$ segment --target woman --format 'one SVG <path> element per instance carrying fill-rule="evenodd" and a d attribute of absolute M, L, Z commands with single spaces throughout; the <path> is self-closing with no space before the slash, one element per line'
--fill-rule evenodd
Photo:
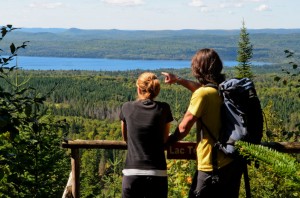
<path fill-rule="evenodd" d="M 189 195 L 190 198 L 194 197 L 209 198 L 220 197 L 233 198 L 237 198 L 239 194 L 239 189 L 242 170 L 238 160 L 234 160 L 220 151 L 217 154 L 217 163 L 213 163 L 212 158 L 212 149 L 215 142 L 211 136 L 211 134 L 216 138 L 218 139 L 221 126 L 221 117 L 220 115 L 222 100 L 218 93 L 217 89 L 213 88 L 211 84 L 218 85 L 225 80 L 225 76 L 221 72 L 223 68 L 222 62 L 217 52 L 212 49 L 202 49 L 197 52 L 192 59 L 191 67 L 193 76 L 199 81 L 195 82 L 184 79 L 172 74 L 164 72 L 162 73 L 165 77 L 165 82 L 169 84 L 177 83 L 187 88 L 193 92 L 188 109 L 174 134 L 171 135 L 168 141 L 170 143 L 183 139 L 190 131 L 195 122 L 196 123 L 197 131 L 197 169 L 192 184 Z M 205 86 L 209 84 L 211 86 Z"/>
<path fill-rule="evenodd" d="M 125 165 L 125 169 L 123 170 L 122 193 L 122 198 L 167 198 L 168 186 L 166 163 L 164 149 L 164 145 L 169 135 L 170 123 L 173 119 L 170 108 L 170 106 L 166 103 L 153 100 L 160 93 L 160 83 L 156 75 L 149 72 L 145 72 L 139 76 L 136 83 L 138 96 L 136 101 L 126 102 L 122 107 L 120 115 L 123 139 L 127 142 L 127 147 L 128 147 Z"/>

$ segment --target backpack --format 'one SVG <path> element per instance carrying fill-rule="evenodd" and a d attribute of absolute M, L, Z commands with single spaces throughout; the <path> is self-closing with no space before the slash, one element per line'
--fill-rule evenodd
<path fill-rule="evenodd" d="M 248 78 L 240 78 L 242 79 L 233 78 L 223 82 L 218 86 L 209 84 L 205 86 L 217 88 L 219 92 L 223 99 L 222 109 L 221 110 L 222 127 L 219 139 L 214 138 L 202 121 L 202 124 L 207 130 L 210 135 L 216 142 L 218 147 L 226 154 L 235 154 L 235 150 L 234 143 L 239 140 L 240 140 L 255 144 L 260 144 L 263 134 L 263 114 L 258 96 L 257 95 L 253 81 Z"/>
<path fill-rule="evenodd" d="M 235 156 L 236 152 L 234 145 L 236 141 L 240 140 L 255 144 L 260 144 L 263 134 L 263 114 L 258 96 L 257 95 L 254 84 L 249 78 L 240 78 L 242 79 L 233 78 L 223 82 L 218 86 L 211 84 L 205 86 L 217 88 L 223 100 L 221 112 L 222 125 L 219 137 L 218 139 L 214 137 L 210 131 L 202 121 L 200 118 L 202 125 L 207 131 L 215 142 L 212 152 L 212 161 L 213 165 L 212 178 L 212 183 L 215 184 L 219 182 L 217 159 L 218 150 L 222 150 L 225 154 Z M 247 198 L 251 198 L 249 178 L 247 167 L 247 162 L 240 158 L 243 162 L 241 165 L 243 169 L 244 179 Z"/>
<path fill-rule="evenodd" d="M 260 144 L 263 134 L 263 114 L 259 100 L 253 82 L 248 78 L 233 78 L 220 83 L 218 87 L 212 83 L 205 86 L 217 88 L 223 100 L 221 112 L 222 127 L 218 139 L 214 137 L 200 118 L 202 126 L 206 129 L 208 133 L 215 142 L 212 152 L 212 160 L 213 166 L 212 179 L 212 183 L 218 183 L 219 179 L 218 173 L 217 158 L 218 150 L 222 150 L 226 155 L 236 156 L 236 150 L 234 146 L 235 142 L 239 140 L 255 144 Z M 247 163 L 242 158 L 242 165 L 244 177 L 246 193 L 247 198 L 251 197 Z"/>

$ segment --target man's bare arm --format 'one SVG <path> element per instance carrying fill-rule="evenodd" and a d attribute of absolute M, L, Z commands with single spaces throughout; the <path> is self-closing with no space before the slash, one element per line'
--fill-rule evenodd
<path fill-rule="evenodd" d="M 169 84 L 173 84 L 176 83 L 181 85 L 193 92 L 198 89 L 201 85 L 200 83 L 185 79 L 179 77 L 171 73 L 163 72 L 160 73 L 165 76 L 165 83 Z"/>

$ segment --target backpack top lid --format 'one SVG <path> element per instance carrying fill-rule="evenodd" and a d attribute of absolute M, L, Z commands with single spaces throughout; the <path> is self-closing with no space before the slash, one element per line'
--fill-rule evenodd
<path fill-rule="evenodd" d="M 255 89 L 253 81 L 248 78 L 244 78 L 238 79 L 239 78 L 235 78 L 227 80 L 223 82 L 219 85 L 220 92 L 221 91 L 233 91 L 242 92 L 246 90 L 253 89 Z"/>

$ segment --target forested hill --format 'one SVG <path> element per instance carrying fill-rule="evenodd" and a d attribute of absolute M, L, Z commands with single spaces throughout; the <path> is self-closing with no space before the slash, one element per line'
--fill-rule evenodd
<path fill-rule="evenodd" d="M 210 30 L 197 30 L 193 29 L 171 30 L 129 30 L 107 29 L 84 29 L 72 28 L 68 29 L 62 28 L 20 28 L 18 31 L 22 32 L 35 33 L 50 32 L 48 33 L 79 34 L 94 34 L 102 37 L 102 36 L 106 35 L 112 36 L 117 35 L 112 33 L 116 33 L 118 35 L 122 34 L 126 37 L 131 36 L 133 32 L 138 33 L 136 36 L 144 37 L 146 34 L 150 37 L 157 37 L 155 36 L 161 37 L 173 35 L 191 35 L 189 34 L 205 35 L 209 34 L 214 35 L 225 35 L 240 34 L 240 29 L 224 30 L 220 29 Z M 269 34 L 283 34 L 300 33 L 300 29 L 248 29 L 249 34 L 256 34 L 260 33 Z M 138 34 L 142 32 L 144 34 Z M 155 32 L 157 34 L 152 34 Z"/>
<path fill-rule="evenodd" d="M 239 38 L 240 29 L 234 30 L 167 30 L 155 31 L 133 30 L 85 30 L 73 28 L 69 29 L 65 29 L 55 28 L 51 29 L 33 28 L 24 28 L 13 32 L 7 36 L 5 40 L 2 42 L 3 46 L 8 46 L 12 41 L 15 43 L 21 43 L 28 40 L 30 47 L 19 53 L 19 55 L 30 56 L 76 57 L 103 58 L 126 59 L 190 59 L 193 54 L 200 48 L 213 48 L 217 50 L 223 60 L 235 60 L 237 53 L 237 45 Z M 287 49 L 298 52 L 300 51 L 300 29 L 249 29 L 250 38 L 254 48 L 254 54 L 253 61 L 280 62 L 284 56 L 283 51 Z"/>

